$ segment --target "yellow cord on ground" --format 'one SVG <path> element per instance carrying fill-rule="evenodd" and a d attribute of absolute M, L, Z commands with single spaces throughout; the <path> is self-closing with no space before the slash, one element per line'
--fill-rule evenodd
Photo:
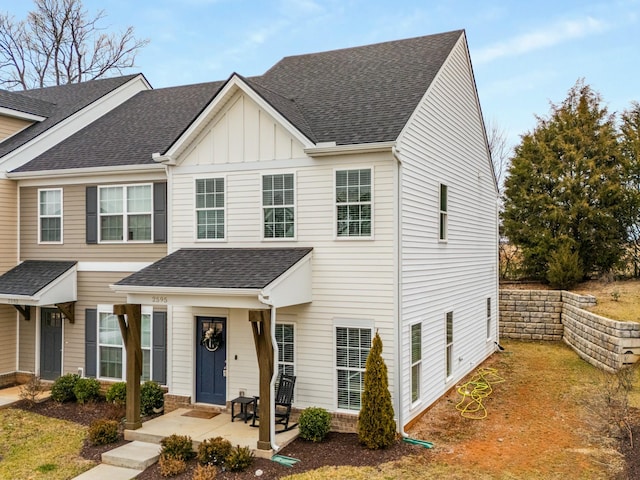
<path fill-rule="evenodd" d="M 463 384 L 457 388 L 458 393 L 463 396 L 460 402 L 456 405 L 456 409 L 460 411 L 463 417 L 471 419 L 482 419 L 487 417 L 487 411 L 482 401 L 489 396 L 493 391 L 491 385 L 504 382 L 504 378 L 498 376 L 497 369 L 491 368 L 480 368 L 469 381 Z"/>

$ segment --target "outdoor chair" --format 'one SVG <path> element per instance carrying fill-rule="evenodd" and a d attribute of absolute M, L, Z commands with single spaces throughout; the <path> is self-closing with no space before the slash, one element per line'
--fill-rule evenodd
<path fill-rule="evenodd" d="M 281 374 L 277 383 L 277 388 L 275 396 L 275 413 L 276 433 L 280 433 L 288 431 L 296 427 L 297 423 L 289 425 L 291 410 L 291 406 L 296 378 L 296 376 Z M 259 420 L 259 397 L 255 396 L 255 410 L 252 422 L 252 426 L 257 427 L 256 420 Z M 278 429 L 277 425 L 281 425 L 282 429 Z"/>

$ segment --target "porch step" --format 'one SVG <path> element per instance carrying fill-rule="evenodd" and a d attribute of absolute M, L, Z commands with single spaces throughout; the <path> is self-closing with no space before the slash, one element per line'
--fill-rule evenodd
<path fill-rule="evenodd" d="M 124 467 L 130 469 L 135 469 L 141 471 L 147 468 L 159 460 L 160 448 L 158 444 L 138 441 L 134 441 L 102 454 L 102 460 L 103 464 L 119 467 Z"/>
<path fill-rule="evenodd" d="M 104 464 L 100 464 L 95 467 L 74 478 L 74 480 L 130 480 L 136 478 L 141 472 L 140 470 L 115 466 Z"/>

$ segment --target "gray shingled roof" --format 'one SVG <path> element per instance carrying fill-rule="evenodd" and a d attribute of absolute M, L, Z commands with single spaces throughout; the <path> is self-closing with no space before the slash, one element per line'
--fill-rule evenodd
<path fill-rule="evenodd" d="M 339 145 L 392 141 L 396 139 L 463 32 L 463 30 L 365 46 L 284 58 L 261 76 L 242 79 L 258 94 L 313 142 L 335 142 Z M 224 82 L 209 83 L 142 92 L 74 135 L 15 171 L 19 172 L 104 166 L 152 164 L 152 153 L 165 153 L 220 90 Z"/>
<path fill-rule="evenodd" d="M 205 249 L 180 249 L 149 266 L 119 281 L 115 285 L 145 286 L 152 287 L 196 288 L 258 289 L 262 289 L 278 278 L 309 253 L 313 248 L 209 248 Z"/>
<path fill-rule="evenodd" d="M 40 134 L 112 91 L 129 81 L 139 74 L 90 81 L 77 84 L 71 84 L 24 91 L 18 94 L 25 97 L 33 104 L 38 102 L 42 106 L 46 103 L 51 104 L 51 110 L 45 115 L 47 119 L 41 122 L 37 122 L 0 143 L 0 157 L 1 157 L 30 141 Z"/>
<path fill-rule="evenodd" d="M 0 294 L 7 295 L 18 295 L 33 296 L 70 269 L 78 262 L 74 261 L 51 261 L 27 260 L 0 276 Z"/>
<path fill-rule="evenodd" d="M 14 171 L 19 172 L 107 166 L 154 164 L 152 154 L 156 152 L 164 152 L 182 133 L 216 94 L 224 82 L 213 82 L 193 85 L 144 91 L 139 93 L 126 102 L 44 153 Z"/>
<path fill-rule="evenodd" d="M 56 106 L 52 103 L 27 96 L 20 93 L 4 90 L 0 90 L 0 106 L 8 109 L 44 117 L 49 117 Z"/>

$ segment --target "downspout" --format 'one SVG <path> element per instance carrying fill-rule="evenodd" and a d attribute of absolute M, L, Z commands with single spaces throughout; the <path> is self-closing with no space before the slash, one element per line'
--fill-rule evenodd
<path fill-rule="evenodd" d="M 270 307 L 271 311 L 270 331 L 273 350 L 273 373 L 270 384 L 271 395 L 270 396 L 270 416 L 269 420 L 270 424 L 270 441 L 272 449 L 277 452 L 281 447 L 276 444 L 275 421 L 275 383 L 277 376 L 277 361 L 279 353 L 275 335 L 276 331 L 275 327 L 276 323 L 276 308 L 268 296 L 264 296 L 263 293 L 258 293 L 258 300 L 262 303 Z"/>
<path fill-rule="evenodd" d="M 398 418 L 398 431 L 403 438 L 407 438 L 408 436 L 404 429 L 404 417 L 401 382 L 403 369 L 402 360 L 402 290 L 401 286 L 402 280 L 401 263 L 402 257 L 402 246 L 401 242 L 402 236 L 401 228 L 402 226 L 400 202 L 401 204 L 401 166 L 402 162 L 399 155 L 399 150 L 395 144 L 392 148 L 392 155 L 396 162 L 396 168 L 394 178 L 394 186 L 396 190 L 395 206 L 394 204 L 396 223 L 394 244 L 396 252 L 396 267 L 394 271 L 396 288 L 396 371 L 395 389 L 397 418 Z"/>

